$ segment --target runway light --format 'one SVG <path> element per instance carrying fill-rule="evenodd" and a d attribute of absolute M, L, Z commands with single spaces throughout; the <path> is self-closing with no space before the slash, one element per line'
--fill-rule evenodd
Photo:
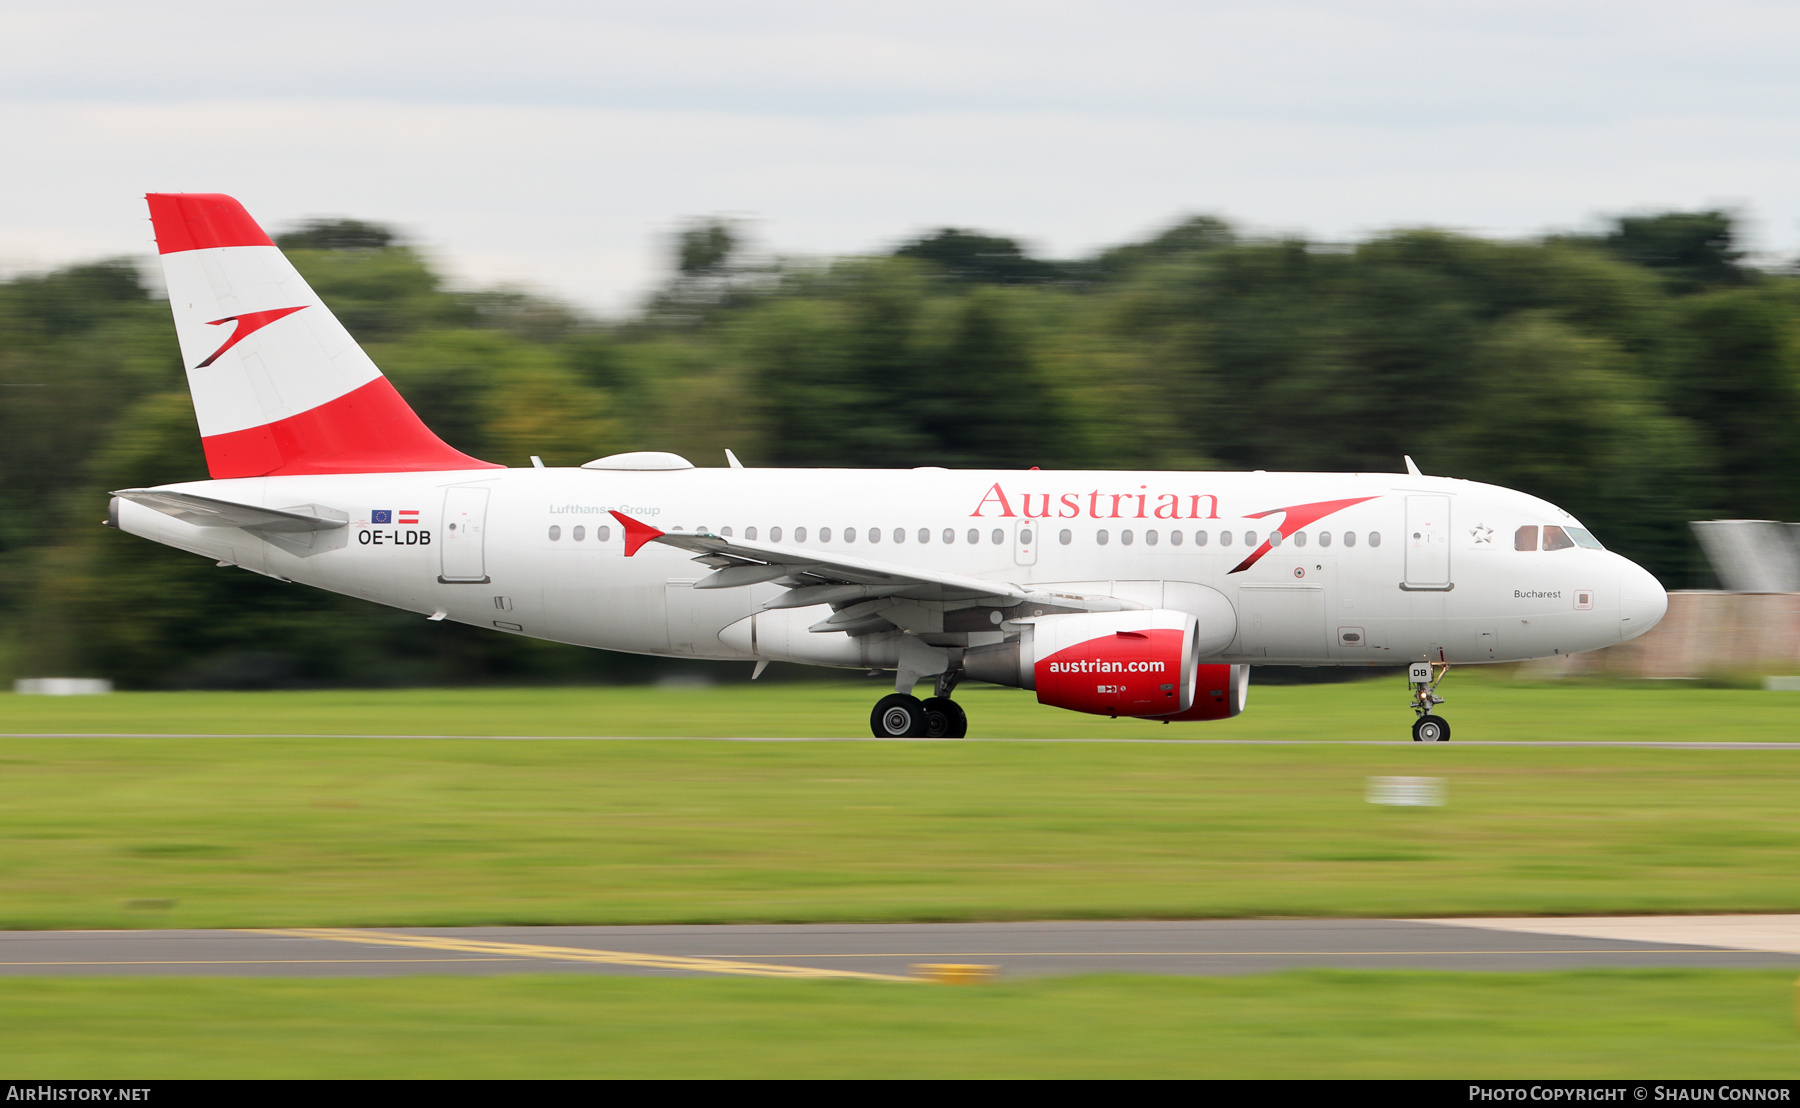
<path fill-rule="evenodd" d="M 971 985 L 991 982 L 997 977 L 998 967 L 992 965 L 925 963 L 910 966 L 913 974 L 935 983 L 954 985 Z"/>
<path fill-rule="evenodd" d="M 1366 782 L 1366 801 L 1371 804 L 1391 806 L 1443 806 L 1446 802 L 1446 779 L 1434 777 L 1391 776 L 1370 776 Z"/>

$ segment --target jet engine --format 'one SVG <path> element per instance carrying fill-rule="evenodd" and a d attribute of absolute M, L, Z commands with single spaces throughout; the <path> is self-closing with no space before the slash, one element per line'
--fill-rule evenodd
<path fill-rule="evenodd" d="M 1021 621 L 1017 640 L 970 649 L 964 654 L 963 673 L 974 680 L 1035 690 L 1041 704 L 1095 714 L 1188 721 L 1227 719 L 1242 711 L 1247 701 L 1249 666 L 1199 663 L 1195 655 L 1207 646 L 1196 617 L 1184 612 L 1163 609 L 1100 613 L 1059 614 Z"/>
<path fill-rule="evenodd" d="M 1194 695 L 1191 707 L 1181 713 L 1158 717 L 1171 721 L 1207 721 L 1231 718 L 1240 713 L 1247 703 L 1250 666 L 1242 664 L 1204 664 L 1196 666 Z"/>
<path fill-rule="evenodd" d="M 1120 612 L 1061 614 L 1022 620 L 1019 639 L 969 650 L 964 657 L 964 674 L 978 680 L 1036 690 L 1039 702 L 1071 710 L 1107 715 L 1153 716 L 1179 713 L 1193 707 L 1198 620 L 1193 615 L 1171 610 L 1139 610 Z"/>

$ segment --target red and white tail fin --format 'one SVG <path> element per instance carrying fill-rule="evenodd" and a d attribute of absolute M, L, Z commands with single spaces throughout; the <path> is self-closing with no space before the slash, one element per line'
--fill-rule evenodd
<path fill-rule="evenodd" d="M 428 429 L 238 201 L 221 194 L 149 194 L 148 203 L 210 474 L 216 479 L 273 475 L 501 468 L 453 450 Z"/>

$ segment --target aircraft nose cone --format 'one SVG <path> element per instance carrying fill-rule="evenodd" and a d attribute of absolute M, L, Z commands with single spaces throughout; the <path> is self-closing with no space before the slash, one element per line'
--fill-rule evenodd
<path fill-rule="evenodd" d="M 1636 563 L 1622 559 L 1619 588 L 1620 604 L 1620 642 L 1627 641 L 1646 633 L 1662 619 L 1668 607 L 1667 593 L 1655 577 Z"/>

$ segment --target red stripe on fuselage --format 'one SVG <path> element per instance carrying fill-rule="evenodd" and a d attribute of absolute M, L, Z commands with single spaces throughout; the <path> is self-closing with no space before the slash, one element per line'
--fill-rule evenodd
<path fill-rule="evenodd" d="M 308 411 L 265 425 L 202 438 L 210 475 L 215 479 L 263 476 L 450 470 L 505 467 L 475 459 L 445 444 L 423 424 L 384 376 Z"/>
<path fill-rule="evenodd" d="M 237 200 L 224 194 L 147 194 L 148 203 L 159 253 L 166 254 L 190 250 L 240 246 L 275 246 L 273 242 Z"/>

